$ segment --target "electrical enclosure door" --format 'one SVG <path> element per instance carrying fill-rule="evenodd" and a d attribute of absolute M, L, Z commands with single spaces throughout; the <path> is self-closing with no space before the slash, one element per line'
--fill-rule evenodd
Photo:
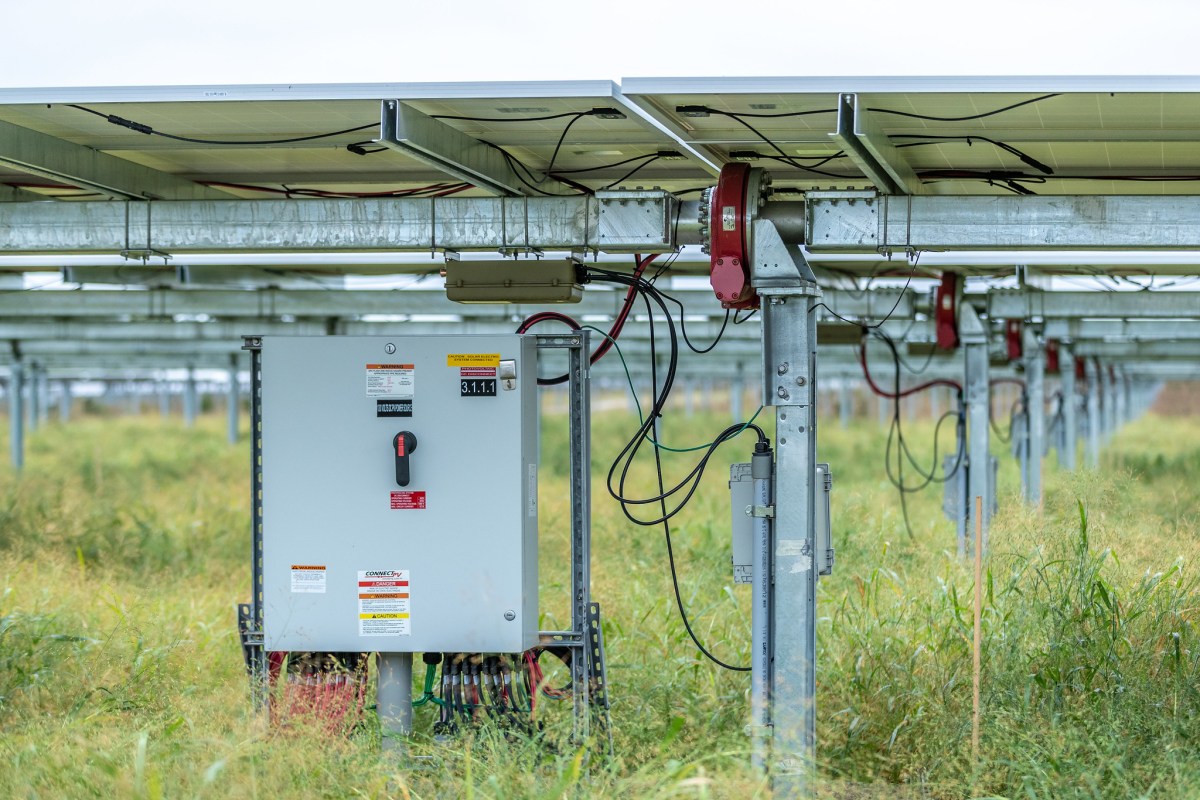
<path fill-rule="evenodd" d="M 538 440 L 535 336 L 459 336 L 413 337 L 264 337 L 262 349 L 262 426 L 264 625 L 267 650 L 354 652 L 520 652 L 537 644 L 537 472 Z"/>

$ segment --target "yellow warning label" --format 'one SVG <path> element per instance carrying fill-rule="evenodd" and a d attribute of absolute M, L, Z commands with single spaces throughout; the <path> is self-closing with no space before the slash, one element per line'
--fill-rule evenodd
<path fill-rule="evenodd" d="M 365 613 L 359 615 L 359 619 L 408 619 L 410 615 L 407 613 Z"/>
<path fill-rule="evenodd" d="M 499 367 L 500 353 L 460 353 L 460 354 L 447 354 L 447 366 L 452 367 Z"/>

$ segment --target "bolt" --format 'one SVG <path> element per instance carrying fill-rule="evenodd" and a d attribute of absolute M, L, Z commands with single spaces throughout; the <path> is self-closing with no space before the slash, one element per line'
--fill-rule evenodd
<path fill-rule="evenodd" d="M 516 615 L 515 611 L 511 610 L 505 610 L 503 617 L 508 621 L 513 621 L 516 619 Z"/>
<path fill-rule="evenodd" d="M 806 379 L 802 376 L 798 376 L 796 379 L 796 384 L 799 386 L 806 386 Z"/>
<path fill-rule="evenodd" d="M 387 354 L 394 354 L 396 350 L 396 346 L 392 343 L 386 344 L 384 349 Z"/>
<path fill-rule="evenodd" d="M 777 368 L 777 374 L 782 375 L 786 374 L 789 370 L 790 366 L 788 362 L 781 362 Z"/>
<path fill-rule="evenodd" d="M 790 395 L 788 391 L 785 387 L 780 386 L 777 390 L 777 396 L 782 399 L 786 400 L 790 398 Z"/>

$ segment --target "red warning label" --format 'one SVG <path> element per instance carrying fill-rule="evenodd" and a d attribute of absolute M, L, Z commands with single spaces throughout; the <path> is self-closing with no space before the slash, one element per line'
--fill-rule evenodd
<path fill-rule="evenodd" d="M 392 491 L 390 494 L 390 508 L 394 510 L 399 509 L 426 509 L 426 491 Z"/>

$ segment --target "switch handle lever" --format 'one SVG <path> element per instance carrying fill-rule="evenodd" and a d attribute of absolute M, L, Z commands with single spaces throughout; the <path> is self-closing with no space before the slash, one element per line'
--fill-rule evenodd
<path fill-rule="evenodd" d="M 404 487 L 410 483 L 410 457 L 417 447 L 417 437 L 409 431 L 401 431 L 394 436 L 392 443 L 393 452 L 395 459 L 395 477 L 397 485 Z"/>

